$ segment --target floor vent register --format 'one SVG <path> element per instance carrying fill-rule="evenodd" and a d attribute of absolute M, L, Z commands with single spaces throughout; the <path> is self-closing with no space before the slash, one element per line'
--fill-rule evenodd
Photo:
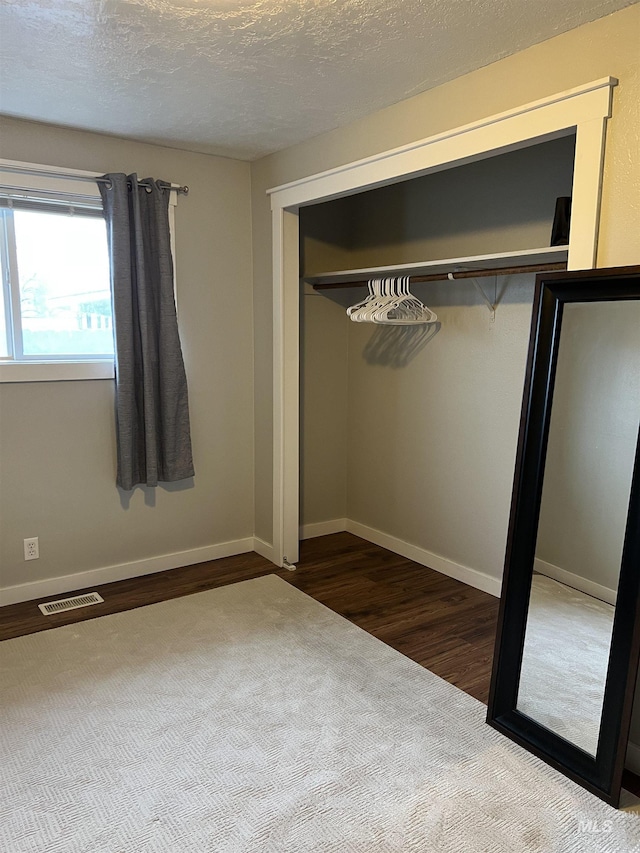
<path fill-rule="evenodd" d="M 90 593 L 37 605 L 44 615 L 51 615 L 100 603 L 105 600 L 99 594 L 92 592 Z"/>

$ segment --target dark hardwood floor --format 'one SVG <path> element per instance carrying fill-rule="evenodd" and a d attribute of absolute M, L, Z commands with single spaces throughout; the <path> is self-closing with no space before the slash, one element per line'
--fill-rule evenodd
<path fill-rule="evenodd" d="M 276 574 L 389 645 L 482 702 L 487 703 L 498 605 L 498 599 L 347 533 L 340 533 L 301 542 L 297 571 L 278 570 L 266 559 L 252 553 L 75 591 L 61 595 L 0 608 L 0 640 L 5 640 L 190 594 L 270 573 Z M 97 589 L 104 599 L 104 603 L 51 616 L 43 616 L 37 606 L 41 602 Z M 640 797 L 640 778 L 627 773 L 624 786 Z"/>

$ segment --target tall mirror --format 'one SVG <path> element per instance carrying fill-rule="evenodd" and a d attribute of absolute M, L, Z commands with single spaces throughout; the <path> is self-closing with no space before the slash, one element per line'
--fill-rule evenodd
<path fill-rule="evenodd" d="M 488 717 L 488 722 L 609 802 L 618 804 L 640 640 L 637 614 L 640 586 L 640 267 L 538 276 L 497 640 Z"/>

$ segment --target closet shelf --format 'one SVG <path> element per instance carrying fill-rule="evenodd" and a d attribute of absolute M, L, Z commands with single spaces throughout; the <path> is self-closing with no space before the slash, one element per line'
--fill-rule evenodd
<path fill-rule="evenodd" d="M 329 272 L 313 276 L 305 276 L 304 281 L 318 290 L 349 286 L 365 286 L 370 278 L 398 275 L 409 275 L 412 282 L 440 281 L 448 278 L 450 273 L 454 279 L 475 278 L 487 276 L 537 272 L 567 269 L 568 246 L 559 246 L 508 252 L 386 266 Z"/>

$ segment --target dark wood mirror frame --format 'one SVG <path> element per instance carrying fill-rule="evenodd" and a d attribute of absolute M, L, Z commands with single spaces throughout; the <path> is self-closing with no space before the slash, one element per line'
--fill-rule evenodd
<path fill-rule="evenodd" d="M 505 562 L 487 719 L 490 725 L 613 806 L 618 807 L 640 652 L 640 434 L 638 439 L 628 510 L 598 746 L 594 757 L 516 709 L 542 493 L 542 489 L 556 368 L 564 305 L 568 303 L 640 300 L 640 266 L 541 274 L 537 277 Z"/>

